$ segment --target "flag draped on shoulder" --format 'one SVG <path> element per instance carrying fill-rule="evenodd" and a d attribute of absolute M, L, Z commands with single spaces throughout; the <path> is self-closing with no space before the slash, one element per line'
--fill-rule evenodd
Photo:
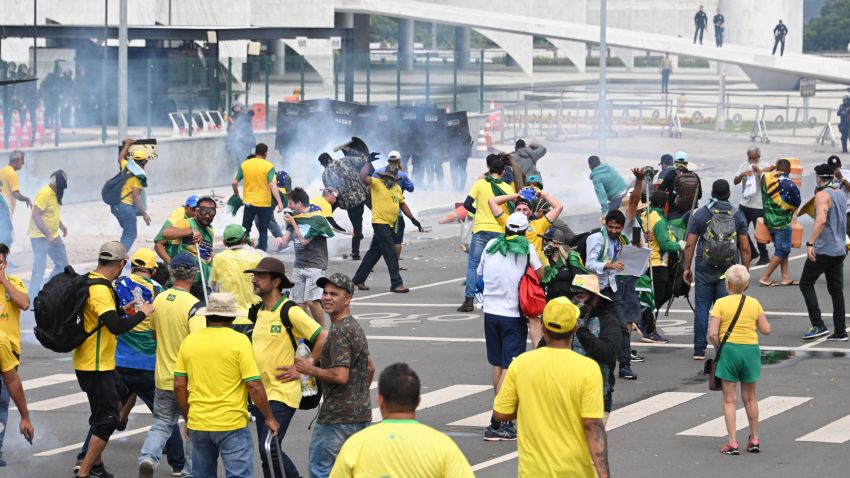
<path fill-rule="evenodd" d="M 306 212 L 292 216 L 298 226 L 304 239 L 310 239 L 321 236 L 328 238 L 334 237 L 334 233 L 327 219 L 323 216 L 321 208 L 315 205 L 311 204 Z"/>
<path fill-rule="evenodd" d="M 764 211 L 764 222 L 769 228 L 782 229 L 790 225 L 793 213 L 801 206 L 801 198 L 799 190 L 796 185 L 789 177 L 778 172 L 770 172 L 762 175 L 762 195 Z"/>

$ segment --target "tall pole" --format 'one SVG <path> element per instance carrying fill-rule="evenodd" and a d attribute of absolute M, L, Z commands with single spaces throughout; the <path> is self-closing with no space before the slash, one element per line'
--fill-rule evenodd
<path fill-rule="evenodd" d="M 34 1 L 33 16 L 33 59 L 32 66 L 30 74 L 34 77 L 37 75 L 37 6 L 38 2 L 36 0 Z M 35 116 L 33 114 L 33 119 Z"/>
<path fill-rule="evenodd" d="M 101 128 L 101 142 L 105 143 L 107 139 L 107 128 L 106 124 L 107 112 L 107 97 L 108 81 L 107 70 L 108 48 L 108 0 L 104 0 L 104 28 L 103 51 L 103 57 L 101 65 L 102 85 L 100 114 Z"/>
<path fill-rule="evenodd" d="M 127 0 L 120 0 L 119 5 L 119 22 L 118 77 L 118 139 L 122 140 L 127 137 L 128 111 L 127 107 L 128 97 L 128 51 Z"/>
<path fill-rule="evenodd" d="M 599 93 L 597 115 L 598 155 L 601 160 L 605 162 L 605 156 L 607 132 L 606 93 L 607 43 L 606 44 L 607 13 L 606 0 L 600 0 L 600 12 L 599 75 Z"/>

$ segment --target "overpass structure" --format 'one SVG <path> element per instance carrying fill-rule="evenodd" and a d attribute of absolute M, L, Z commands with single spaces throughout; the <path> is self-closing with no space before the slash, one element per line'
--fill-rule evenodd
<path fill-rule="evenodd" d="M 774 56 L 766 49 L 726 43 L 721 49 L 711 45 L 695 45 L 687 38 L 609 27 L 606 31 L 608 45 L 619 48 L 693 57 L 721 63 L 737 65 L 762 89 L 792 89 L 801 77 L 814 78 L 831 83 L 850 84 L 849 63 L 843 60 L 788 52 L 783 56 Z M 498 43 L 491 32 L 530 36 L 538 36 L 553 40 L 577 43 L 580 48 L 566 48 L 564 54 L 581 69 L 584 69 L 586 53 L 584 43 L 599 43 L 599 26 L 498 12 L 481 8 L 471 8 L 405 0 L 335 0 L 334 9 L 338 12 L 384 16 L 472 28 L 478 30 Z M 531 72 L 530 58 L 525 62 L 519 64 L 527 73 Z"/>

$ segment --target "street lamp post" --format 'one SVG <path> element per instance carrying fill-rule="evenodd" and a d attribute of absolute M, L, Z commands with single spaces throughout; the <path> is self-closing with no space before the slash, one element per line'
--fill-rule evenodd
<path fill-rule="evenodd" d="M 599 74 L 599 93 L 597 113 L 598 157 L 605 162 L 606 139 L 607 135 L 606 88 L 607 47 L 606 40 L 606 23 L 607 21 L 606 0 L 600 0 L 600 13 Z"/>

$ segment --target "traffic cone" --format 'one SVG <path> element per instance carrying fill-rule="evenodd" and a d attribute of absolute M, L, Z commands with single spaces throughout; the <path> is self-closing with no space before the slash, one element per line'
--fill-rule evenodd
<path fill-rule="evenodd" d="M 476 153 L 483 157 L 488 154 L 488 142 L 486 133 L 484 128 L 480 128 L 479 131 L 476 148 Z"/>
<path fill-rule="evenodd" d="M 492 129 L 490 121 L 488 120 L 485 124 L 485 139 L 486 147 L 488 151 L 493 148 L 492 147 L 492 142 L 491 129 Z"/>
<path fill-rule="evenodd" d="M 455 211 L 447 214 L 444 218 L 441 218 L 437 223 L 442 224 L 457 222 L 461 222 L 465 221 L 468 216 L 468 212 L 462 205 L 457 207 L 456 207 Z"/>

